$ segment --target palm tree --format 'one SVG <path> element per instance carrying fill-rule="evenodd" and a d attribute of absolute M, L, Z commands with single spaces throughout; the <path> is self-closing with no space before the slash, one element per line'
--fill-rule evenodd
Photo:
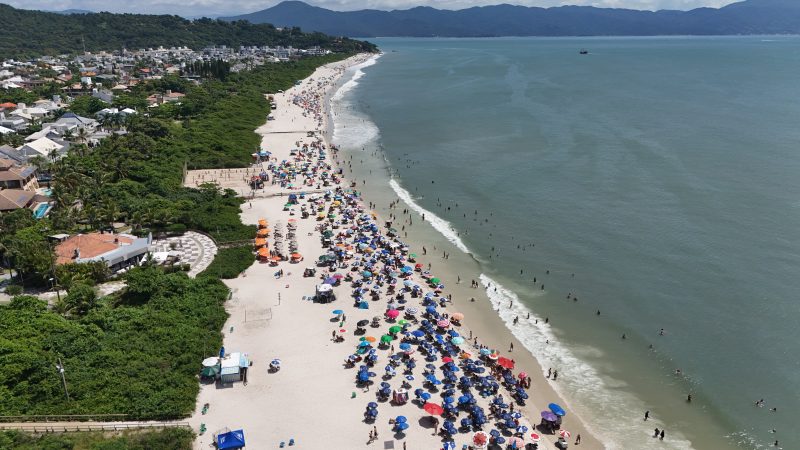
<path fill-rule="evenodd" d="M 79 127 L 78 130 L 77 138 L 78 142 L 83 143 L 85 143 L 88 138 L 89 134 L 85 127 Z"/>

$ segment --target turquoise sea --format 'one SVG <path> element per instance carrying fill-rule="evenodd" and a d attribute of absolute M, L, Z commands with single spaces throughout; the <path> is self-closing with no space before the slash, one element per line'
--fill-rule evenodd
<path fill-rule="evenodd" d="M 517 334 L 545 366 L 559 367 L 564 379 L 561 390 L 612 449 L 691 448 L 701 449 L 753 448 L 800 448 L 800 428 L 794 424 L 800 403 L 800 37 L 639 38 L 375 39 L 385 54 L 356 74 L 334 98 L 336 117 L 335 141 L 370 167 L 372 179 L 416 209 L 426 209 L 455 250 L 471 252 L 484 281 L 499 288 L 491 300 L 499 305 L 517 297 L 518 315 L 528 310 L 553 326 L 529 326 Z M 651 439 L 652 424 L 642 424 L 645 409 L 669 434 L 664 443 Z M 764 408 L 753 405 L 763 397 Z"/>

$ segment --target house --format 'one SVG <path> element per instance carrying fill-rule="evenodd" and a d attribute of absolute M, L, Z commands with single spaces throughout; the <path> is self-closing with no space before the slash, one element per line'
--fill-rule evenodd
<path fill-rule="evenodd" d="M 0 126 L 0 134 L 8 134 L 13 133 L 16 131 L 14 130 Z"/>
<path fill-rule="evenodd" d="M 42 137 L 34 141 L 29 142 L 17 149 L 20 154 L 27 159 L 37 155 L 49 158 L 54 151 L 56 155 L 62 156 L 66 151 L 68 147 L 52 140 L 46 137 Z"/>
<path fill-rule="evenodd" d="M 29 122 L 25 118 L 18 116 L 6 116 L 5 112 L 0 112 L 0 126 L 17 131 L 22 131 L 28 128 Z"/>
<path fill-rule="evenodd" d="M 68 237 L 55 246 L 56 264 L 82 263 L 98 261 L 104 261 L 111 270 L 115 272 L 133 265 L 138 264 L 147 253 L 152 240 L 151 236 L 144 238 L 138 238 L 132 235 L 122 234 L 92 232 L 87 234 L 80 234 Z"/>
<path fill-rule="evenodd" d="M 6 145 L 0 145 L 0 157 L 9 159 L 13 160 L 16 164 L 24 164 L 28 159 L 20 153 L 16 148 Z"/>
<path fill-rule="evenodd" d="M 79 129 L 84 129 L 88 132 L 92 132 L 97 128 L 98 124 L 96 120 L 80 116 L 72 112 L 68 112 L 60 117 L 59 119 L 51 124 L 52 128 L 63 134 L 65 132 L 69 130 L 76 134 Z"/>
<path fill-rule="evenodd" d="M 0 188 L 5 189 L 19 189 L 31 191 L 35 191 L 39 186 L 37 182 L 36 169 L 31 166 L 18 166 L 13 160 L 5 158 L 0 158 Z"/>
<path fill-rule="evenodd" d="M 44 128 L 37 132 L 31 134 L 25 137 L 25 141 L 29 142 L 37 140 L 43 137 L 45 137 L 52 140 L 61 138 L 61 133 L 54 129 L 48 124 L 45 124 Z"/>
<path fill-rule="evenodd" d="M 47 197 L 35 193 L 37 192 L 19 189 L 5 189 L 0 191 L 0 212 L 6 212 L 26 208 L 32 209 L 42 203 L 46 203 L 51 200 Z"/>
<path fill-rule="evenodd" d="M 0 212 L 5 212 L 17 210 L 23 208 L 30 207 L 34 197 L 37 196 L 35 192 L 18 189 L 6 189 L 1 191 L 0 192 Z"/>

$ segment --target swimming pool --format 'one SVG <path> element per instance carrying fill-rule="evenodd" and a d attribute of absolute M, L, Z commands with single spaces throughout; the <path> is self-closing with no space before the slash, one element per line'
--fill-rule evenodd
<path fill-rule="evenodd" d="M 40 219 L 44 217 L 50 209 L 50 205 L 47 203 L 40 203 L 36 208 L 34 211 L 34 216 L 36 219 Z"/>

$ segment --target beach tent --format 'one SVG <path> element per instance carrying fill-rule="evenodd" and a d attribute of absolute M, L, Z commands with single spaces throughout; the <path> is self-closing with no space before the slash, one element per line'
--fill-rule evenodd
<path fill-rule="evenodd" d="M 217 435 L 217 448 L 220 450 L 236 449 L 240 449 L 245 448 L 245 440 L 243 431 L 244 430 L 240 429 Z"/>

